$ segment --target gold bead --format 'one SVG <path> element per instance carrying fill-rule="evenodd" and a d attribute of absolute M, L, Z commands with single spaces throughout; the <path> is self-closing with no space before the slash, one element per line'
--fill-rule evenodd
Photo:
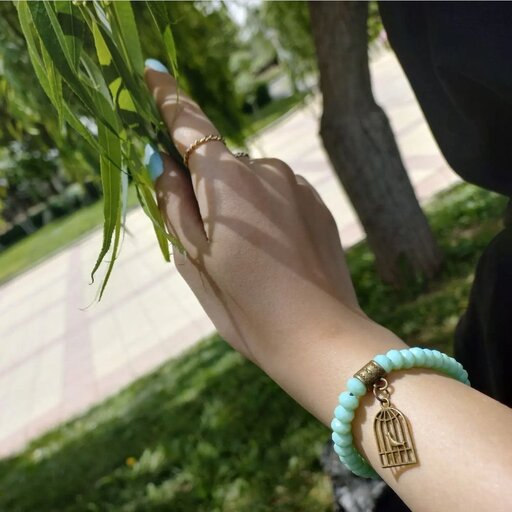
<path fill-rule="evenodd" d="M 386 371 L 382 367 L 372 360 L 357 372 L 354 375 L 354 377 L 362 381 L 365 386 L 369 389 L 373 387 L 373 385 L 386 375 Z"/>

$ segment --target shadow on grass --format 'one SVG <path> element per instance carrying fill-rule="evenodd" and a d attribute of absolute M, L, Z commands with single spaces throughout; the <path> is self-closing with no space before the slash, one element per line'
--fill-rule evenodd
<path fill-rule="evenodd" d="M 84 416 L 43 437 L 20 456 L 0 463 L 0 509 L 9 511 L 136 510 L 196 511 L 233 510 L 326 510 L 324 505 L 329 503 L 327 483 L 319 482 L 327 491 L 317 499 L 310 493 L 321 477 L 317 460 L 328 432 L 294 402 L 254 365 L 243 360 L 218 337 L 213 337 L 179 360 L 168 363 L 156 372 L 138 381 L 120 394 L 97 407 Z M 283 490 L 295 488 L 293 497 Z"/>

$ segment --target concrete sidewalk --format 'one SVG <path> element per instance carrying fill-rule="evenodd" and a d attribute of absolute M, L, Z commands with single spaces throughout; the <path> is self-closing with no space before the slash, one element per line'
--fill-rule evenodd
<path fill-rule="evenodd" d="M 11 453 L 45 430 L 86 409 L 195 343 L 199 339 L 214 331 L 213 326 L 173 266 L 164 263 L 160 255 L 149 219 L 138 209 L 129 214 L 127 222 L 131 235 L 127 236 L 103 301 L 84 310 L 93 300 L 97 286 L 88 286 L 89 276 L 101 244 L 101 232 L 96 232 L 0 288 L 0 456 Z M 336 218 L 344 246 L 349 246 L 361 239 L 362 233 L 353 210 L 332 171 L 317 134 L 321 100 L 316 99 L 308 106 L 293 112 L 259 135 L 251 144 L 252 155 L 274 156 L 283 159 L 298 173 L 302 174 L 317 188 Z M 393 54 L 385 53 L 371 65 L 376 98 L 389 115 L 405 164 L 421 202 L 458 180 L 440 155 L 411 91 Z"/>

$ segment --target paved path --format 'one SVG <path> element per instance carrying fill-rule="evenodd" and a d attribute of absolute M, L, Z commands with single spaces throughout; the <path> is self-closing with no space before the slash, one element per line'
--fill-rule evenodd
<path fill-rule="evenodd" d="M 102 302 L 84 310 L 94 297 L 95 287 L 87 286 L 89 274 L 101 243 L 101 233 L 96 232 L 0 288 L 0 456 L 15 451 L 36 435 L 96 403 L 212 332 L 214 328 L 172 265 L 166 265 L 160 257 L 150 223 L 139 209 L 129 213 L 127 224 L 131 234 L 125 238 L 123 249 Z M 391 53 L 386 53 L 372 64 L 375 95 L 390 117 L 407 168 L 419 198 L 424 200 L 457 180 L 440 155 L 399 66 Z M 260 135 L 253 143 L 252 154 L 272 155 L 283 159 L 315 185 L 335 215 L 344 245 L 348 246 L 361 239 L 362 233 L 351 207 L 333 174 L 317 135 L 320 104 L 317 99 L 306 108 L 294 112 Z"/>

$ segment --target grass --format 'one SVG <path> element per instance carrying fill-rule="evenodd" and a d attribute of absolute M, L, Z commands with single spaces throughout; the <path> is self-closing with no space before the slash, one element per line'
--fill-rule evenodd
<path fill-rule="evenodd" d="M 93 230 L 101 226 L 103 222 L 103 203 L 100 201 L 84 207 L 69 215 L 53 221 L 0 253 L 0 285 L 54 254 Z M 131 186 L 128 196 L 128 208 L 137 204 L 135 189 Z"/>
<path fill-rule="evenodd" d="M 85 207 L 70 215 L 53 221 L 0 253 L 0 283 L 4 282 L 26 270 L 92 230 L 100 226 L 103 219 L 102 204 L 97 203 Z"/>
<path fill-rule="evenodd" d="M 267 105 L 251 116 L 246 116 L 246 122 L 244 130 L 244 135 L 247 139 L 279 119 L 293 108 L 299 104 L 305 99 L 306 95 L 305 93 L 296 93 L 291 96 L 277 99 Z"/>
<path fill-rule="evenodd" d="M 12 512 L 130 511 L 230 512 L 250 510 L 254 512 L 326 512 L 332 509 L 329 482 L 320 469 L 318 458 L 329 432 L 296 404 L 258 369 L 229 348 L 217 335 L 196 346 L 179 359 L 171 361 L 82 416 L 52 431 L 34 442 L 18 456 L 0 462 L 0 510 Z M 505 199 L 463 184 L 439 197 L 428 208 L 429 219 L 446 257 L 442 274 L 431 283 L 416 282 L 405 291 L 396 292 L 381 284 L 375 275 L 372 256 L 363 242 L 349 251 L 348 260 L 363 307 L 377 320 L 392 328 L 410 342 L 435 347 L 450 353 L 455 322 L 465 307 L 476 261 L 489 240 L 499 231 Z"/>

